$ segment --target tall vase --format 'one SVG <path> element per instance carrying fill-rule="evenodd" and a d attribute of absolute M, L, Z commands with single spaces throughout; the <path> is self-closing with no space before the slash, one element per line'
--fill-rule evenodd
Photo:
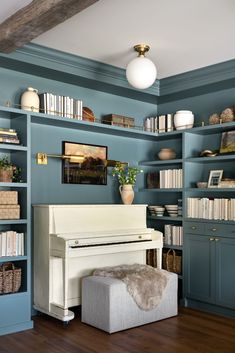
<path fill-rule="evenodd" d="M 27 91 L 26 91 L 22 94 L 21 99 L 21 109 L 34 112 L 39 112 L 39 103 L 40 103 L 38 94 L 38 90 L 28 86 Z"/>
<path fill-rule="evenodd" d="M 119 189 L 121 196 L 123 204 L 129 205 L 132 204 L 132 203 L 134 199 L 134 194 L 133 185 L 129 184 L 125 184 L 127 185 L 121 185 L 120 184 Z"/>

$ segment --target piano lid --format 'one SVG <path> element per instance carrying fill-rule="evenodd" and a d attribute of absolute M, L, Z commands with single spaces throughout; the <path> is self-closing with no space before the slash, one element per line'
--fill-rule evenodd
<path fill-rule="evenodd" d="M 34 207 L 44 208 L 49 209 L 49 232 L 52 234 L 81 233 L 104 232 L 116 232 L 122 230 L 129 231 L 133 233 L 138 229 L 146 229 L 146 205 L 134 204 L 136 205 L 121 205 L 111 204 L 109 205 L 35 205 Z"/>

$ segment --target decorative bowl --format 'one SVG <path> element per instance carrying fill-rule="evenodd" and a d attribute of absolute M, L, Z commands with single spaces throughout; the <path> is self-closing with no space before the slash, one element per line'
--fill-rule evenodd
<path fill-rule="evenodd" d="M 198 188 L 207 188 L 208 183 L 206 182 L 197 182 L 196 184 Z"/>

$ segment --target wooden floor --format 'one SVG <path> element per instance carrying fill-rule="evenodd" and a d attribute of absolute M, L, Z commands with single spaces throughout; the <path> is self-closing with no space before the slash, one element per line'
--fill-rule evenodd
<path fill-rule="evenodd" d="M 77 317 L 66 327 L 59 321 L 47 316 L 38 316 L 34 318 L 35 325 L 34 329 L 15 334 L 12 334 L 0 337 L 0 353 L 111 353 L 220 353 L 235 353 L 235 320 L 204 313 L 190 309 L 182 308 L 178 316 L 158 322 L 116 333 L 111 335 L 81 323 Z"/>

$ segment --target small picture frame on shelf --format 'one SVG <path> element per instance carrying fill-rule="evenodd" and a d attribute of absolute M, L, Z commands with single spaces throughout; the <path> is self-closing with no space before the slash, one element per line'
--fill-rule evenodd
<path fill-rule="evenodd" d="M 218 187 L 218 186 L 221 181 L 223 173 L 223 170 L 211 170 L 209 176 L 208 182 L 208 186 L 206 187 L 211 188 L 213 188 Z"/>

